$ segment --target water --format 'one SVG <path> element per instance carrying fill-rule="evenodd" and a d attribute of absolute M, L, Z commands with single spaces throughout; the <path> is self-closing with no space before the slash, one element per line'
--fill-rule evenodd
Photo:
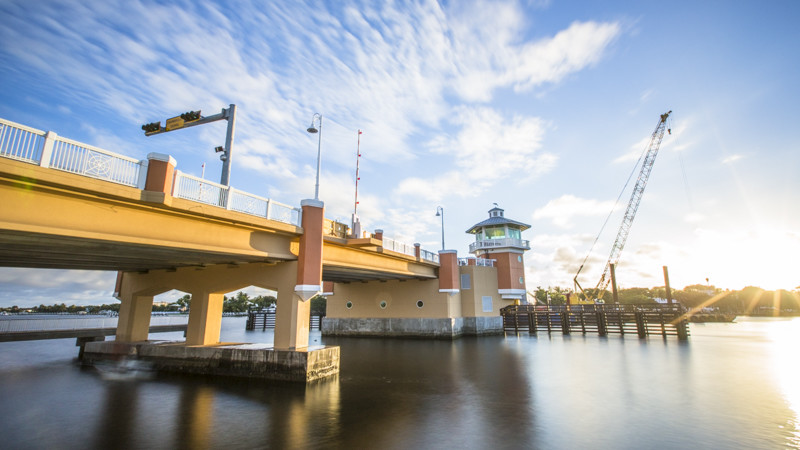
<path fill-rule="evenodd" d="M 669 449 L 674 448 L 800 448 L 800 359 L 796 348 L 800 339 L 800 319 L 739 318 L 734 324 L 692 324 L 689 343 L 654 338 L 545 335 L 472 338 L 450 341 L 323 338 L 317 331 L 310 341 L 341 346 L 342 363 L 339 377 L 310 385 L 172 376 L 122 381 L 106 381 L 93 369 L 76 366 L 74 339 L 0 344 L 0 448 L 226 448 L 462 448 L 637 448 Z M 272 332 L 244 331 L 245 318 L 223 318 L 223 342 L 271 342 Z M 153 336 L 180 339 L 182 333 L 166 333 Z"/>

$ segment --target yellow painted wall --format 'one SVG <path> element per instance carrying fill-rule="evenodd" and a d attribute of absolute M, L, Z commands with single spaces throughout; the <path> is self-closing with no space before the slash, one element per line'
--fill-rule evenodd
<path fill-rule="evenodd" d="M 438 279 L 418 280 L 357 283 L 335 283 L 334 288 L 334 295 L 328 296 L 327 305 L 327 316 L 333 318 L 444 318 L 459 317 L 461 313 L 461 303 L 459 294 L 448 295 L 438 292 Z M 420 299 L 423 303 L 421 308 L 416 305 Z M 352 307 L 347 309 L 347 302 L 352 302 Z M 386 302 L 386 308 L 381 308 L 381 302 Z"/>
<path fill-rule="evenodd" d="M 514 301 L 502 299 L 498 292 L 497 267 L 459 266 L 459 283 L 463 273 L 470 276 L 470 289 L 464 289 L 462 285 L 460 293 L 449 295 L 438 292 L 439 280 L 419 280 L 355 283 L 335 283 L 333 296 L 328 296 L 327 307 L 327 316 L 333 318 L 444 318 L 498 316 L 501 308 L 510 305 Z M 492 296 L 492 310 L 487 312 L 482 311 L 482 296 Z M 421 308 L 416 305 L 420 300 L 424 303 Z M 352 302 L 352 308 L 347 308 L 347 302 Z M 386 302 L 386 307 L 381 309 L 381 302 Z"/>
<path fill-rule="evenodd" d="M 513 301 L 502 299 L 498 292 L 497 267 L 469 266 L 459 266 L 460 277 L 460 281 L 463 281 L 463 275 L 469 275 L 470 279 L 470 288 L 466 289 L 462 282 L 461 287 L 461 299 L 463 317 L 498 316 L 500 308 L 512 304 Z M 492 311 L 486 313 L 482 309 L 482 296 L 492 296 Z"/>

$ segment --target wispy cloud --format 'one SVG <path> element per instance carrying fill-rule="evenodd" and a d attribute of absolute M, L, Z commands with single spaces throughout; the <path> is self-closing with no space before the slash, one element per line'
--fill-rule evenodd
<path fill-rule="evenodd" d="M 550 219 L 554 225 L 564 228 L 570 228 L 572 222 L 575 217 L 584 216 L 600 216 L 608 214 L 614 205 L 614 202 L 580 198 L 568 194 L 549 201 L 545 206 L 534 211 L 533 216 L 534 219 Z"/>
<path fill-rule="evenodd" d="M 723 159 L 722 162 L 724 164 L 730 164 L 742 159 L 744 156 L 740 154 L 734 154 Z"/>
<path fill-rule="evenodd" d="M 577 21 L 548 35 L 538 34 L 518 1 L 476 1 L 445 4 L 429 0 L 393 3 L 350 1 L 321 4 L 317 2 L 196 2 L 185 0 L 167 3 L 136 1 L 62 5 L 56 1 L 7 0 L 0 5 L 0 66 L 31 85 L 47 86 L 60 93 L 54 110 L 77 117 L 77 108 L 90 108 L 124 122 L 126 130 L 194 108 L 212 115 L 233 102 L 237 107 L 234 171 L 237 181 L 249 178 L 249 185 L 236 187 L 287 202 L 309 197 L 315 176 L 316 139 L 303 131 L 315 111 L 324 114 L 322 181 L 327 210 L 333 217 L 348 217 L 352 207 L 352 172 L 356 129 L 364 129 L 365 158 L 374 174 L 384 173 L 380 193 L 364 193 L 360 212 L 373 224 L 403 231 L 409 239 L 420 239 L 436 220 L 410 221 L 433 203 L 475 196 L 496 187 L 500 179 L 522 184 L 554 169 L 559 155 L 543 147 L 549 120 L 493 105 L 497 93 L 530 93 L 560 84 L 566 78 L 598 63 L 623 32 L 618 22 Z M 202 159 L 198 154 L 221 144 L 225 126 L 219 123 L 147 140 L 148 151 L 165 151 L 178 158 L 179 168 L 199 175 Z M 98 145 L 127 154 L 145 153 L 102 124 L 87 119 L 81 129 Z M 422 162 L 434 157 L 443 169 L 436 171 Z M 532 6 L 545 8 L 546 0 Z M 408 202 L 424 197 L 428 202 Z"/>

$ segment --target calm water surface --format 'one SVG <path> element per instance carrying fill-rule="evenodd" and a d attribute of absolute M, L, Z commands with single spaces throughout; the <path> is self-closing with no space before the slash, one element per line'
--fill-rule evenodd
<path fill-rule="evenodd" d="M 739 318 L 732 324 L 692 324 L 689 343 L 653 338 L 543 335 L 472 338 L 449 341 L 323 338 L 312 333 L 311 342 L 341 346 L 341 373 L 337 378 L 309 385 L 167 376 L 121 381 L 104 380 L 94 369 L 77 366 L 74 339 L 0 344 L 0 448 L 143 448 L 378 448 L 382 449 L 473 448 L 650 448 L 655 449 L 684 448 L 800 448 L 800 319 Z M 245 332 L 245 318 L 223 318 L 223 342 L 272 342 L 272 332 Z M 181 332 L 150 337 L 181 339 Z"/>

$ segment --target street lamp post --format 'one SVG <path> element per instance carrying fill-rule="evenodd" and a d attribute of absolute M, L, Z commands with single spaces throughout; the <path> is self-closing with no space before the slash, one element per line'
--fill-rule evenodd
<path fill-rule="evenodd" d="M 322 114 L 316 113 L 312 116 L 311 125 L 307 128 L 307 132 L 312 134 L 319 133 L 318 140 L 317 170 L 316 174 L 315 195 L 314 199 L 319 201 L 319 180 L 321 164 L 321 146 L 322 124 Z M 314 128 L 314 123 L 315 119 L 318 120 L 319 128 Z"/>
<path fill-rule="evenodd" d="M 442 207 L 437 205 L 437 209 L 436 216 L 441 216 L 441 220 L 442 246 L 442 250 L 446 249 L 445 248 L 444 231 L 444 211 Z"/>

